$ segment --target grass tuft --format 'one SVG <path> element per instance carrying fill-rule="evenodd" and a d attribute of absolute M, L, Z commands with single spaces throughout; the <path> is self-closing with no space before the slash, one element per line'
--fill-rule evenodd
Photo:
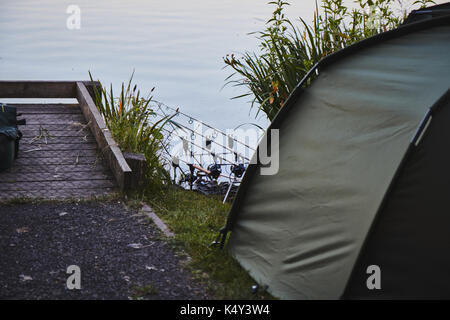
<path fill-rule="evenodd" d="M 150 120 L 155 118 L 155 111 L 150 107 L 151 95 L 155 88 L 152 89 L 147 97 L 143 97 L 135 84 L 132 88 L 133 73 L 127 84 L 122 83 L 121 90 L 118 96 L 115 96 L 111 85 L 108 91 L 100 82 L 100 90 L 94 87 L 95 103 L 114 139 L 118 144 L 122 152 L 139 153 L 144 154 L 147 165 L 145 179 L 146 183 L 145 190 L 140 190 L 154 193 L 161 191 L 163 185 L 170 183 L 170 175 L 165 168 L 165 161 L 162 155 L 164 147 L 164 137 L 161 131 L 166 123 L 170 120 L 169 116 L 161 118 L 152 122 Z M 93 76 L 89 73 L 92 82 Z"/>
<path fill-rule="evenodd" d="M 160 217 L 175 234 L 175 239 L 171 243 L 179 250 L 185 251 L 190 258 L 187 264 L 196 279 L 206 286 L 215 299 L 274 299 L 267 292 L 251 293 L 251 287 L 257 284 L 240 265 L 231 257 L 226 249 L 222 250 L 210 246 L 211 242 L 217 237 L 219 229 L 224 226 L 231 204 L 222 204 L 221 198 L 214 196 L 207 197 L 196 192 L 174 188 L 168 188 L 165 192 L 163 197 L 147 197 L 146 200 Z"/>
<path fill-rule="evenodd" d="M 141 300 L 158 294 L 158 289 L 154 286 L 152 284 L 148 284 L 144 286 L 134 286 L 130 289 L 132 290 L 131 297 L 134 300 Z"/>

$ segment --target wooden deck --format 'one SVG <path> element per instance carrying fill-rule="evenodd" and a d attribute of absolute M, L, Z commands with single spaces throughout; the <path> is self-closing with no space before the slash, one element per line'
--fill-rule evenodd
<path fill-rule="evenodd" d="M 18 113 L 22 113 L 21 119 L 26 119 L 27 124 L 18 128 L 23 132 L 23 137 L 20 142 L 19 155 L 12 168 L 0 173 L 0 199 L 23 198 L 38 198 L 53 199 L 76 198 L 88 198 L 107 195 L 117 191 L 117 182 L 98 148 L 96 141 L 80 108 L 79 104 L 8 104 L 18 107 Z"/>
<path fill-rule="evenodd" d="M 88 198 L 117 192 L 127 192 L 137 187 L 144 173 L 145 160 L 134 155 L 126 159 L 113 138 L 93 100 L 94 89 L 99 87 L 99 83 L 90 81 L 58 81 L 0 80 L 0 99 L 22 99 L 35 98 L 54 99 L 69 98 L 76 99 L 77 104 L 9 104 L 18 106 L 18 111 L 28 123 L 19 127 L 24 135 L 20 143 L 19 157 L 8 171 L 0 173 L 0 200 L 7 198 L 41 198 L 50 199 L 73 198 Z M 134 167 L 133 171 L 128 163 Z"/>

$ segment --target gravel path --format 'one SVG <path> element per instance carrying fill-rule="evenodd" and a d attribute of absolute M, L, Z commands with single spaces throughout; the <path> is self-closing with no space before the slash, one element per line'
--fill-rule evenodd
<path fill-rule="evenodd" d="M 132 298 L 157 299 L 205 299 L 209 298 L 204 289 L 192 281 L 188 272 L 180 267 L 180 260 L 162 239 L 159 230 L 141 215 L 124 207 L 122 203 L 116 202 L 101 203 L 97 202 L 48 202 L 50 203 L 0 205 L 0 299 L 128 299 Z M 78 265 L 81 271 L 81 290 L 66 288 L 67 278 L 71 275 L 66 272 L 69 265 Z"/>

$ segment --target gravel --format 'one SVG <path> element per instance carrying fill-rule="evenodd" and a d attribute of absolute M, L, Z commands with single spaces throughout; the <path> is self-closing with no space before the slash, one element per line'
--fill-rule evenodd
<path fill-rule="evenodd" d="M 158 229 L 143 216 L 116 201 L 103 203 L 95 202 L 52 202 L 0 205 L 0 299 L 204 299 L 209 299 L 206 290 L 192 280 L 188 271 L 179 266 L 181 260 L 167 244 Z M 66 272 L 70 265 L 77 265 L 81 271 L 81 289 L 68 289 L 66 283 L 71 274 Z"/>

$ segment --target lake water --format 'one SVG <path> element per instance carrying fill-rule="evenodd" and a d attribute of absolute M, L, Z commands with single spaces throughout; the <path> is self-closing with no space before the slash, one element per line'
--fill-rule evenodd
<path fill-rule="evenodd" d="M 112 83 L 117 89 L 122 81 L 127 81 L 134 69 L 136 83 L 145 92 L 155 86 L 154 98 L 172 106 L 180 106 L 182 110 L 221 129 L 233 128 L 245 122 L 255 122 L 263 126 L 268 125 L 263 116 L 255 120 L 255 109 L 250 113 L 248 99 L 229 100 L 242 91 L 228 87 L 223 88 L 224 80 L 230 73 L 230 69 L 223 69 L 222 57 L 229 53 L 257 50 L 257 42 L 251 32 L 261 30 L 273 10 L 273 6 L 267 5 L 268 0 L 174 0 L 170 1 L 152 0 L 39 0 L 18 0 L 10 1 L 0 0 L 0 79 L 69 80 L 88 79 L 88 70 L 105 84 Z M 309 22 L 312 18 L 315 4 L 313 0 L 292 1 L 286 12 L 290 18 L 302 17 Z M 69 15 L 66 11 L 69 5 L 77 5 L 81 11 L 81 22 L 80 29 L 69 30 L 65 24 Z"/>
<path fill-rule="evenodd" d="M 88 70 L 105 85 L 112 83 L 116 90 L 135 71 L 134 80 L 144 93 L 155 87 L 154 98 L 224 131 L 246 123 L 255 123 L 263 127 L 269 125 L 263 114 L 255 120 L 256 110 L 250 111 L 249 98 L 230 100 L 230 98 L 244 92 L 229 86 L 223 88 L 225 78 L 231 73 L 231 69 L 224 69 L 223 57 L 227 54 L 258 50 L 256 38 L 250 32 L 262 30 L 264 24 L 270 17 L 274 7 L 265 0 L 174 0 L 170 1 L 152 0 L 69 0 L 20 0 L 10 1 L 0 0 L 0 80 L 88 80 Z M 286 12 L 288 17 L 292 19 L 302 16 L 307 22 L 312 20 L 315 4 L 314 0 L 292 1 Z M 67 20 L 71 14 L 66 11 L 70 5 L 76 5 L 80 10 L 80 29 L 67 28 Z M 256 145 L 256 140 L 248 143 Z"/>
<path fill-rule="evenodd" d="M 250 112 L 248 99 L 229 100 L 234 96 L 242 92 L 230 87 L 223 88 L 224 80 L 230 73 L 230 69 L 223 69 L 222 57 L 228 53 L 257 50 L 257 42 L 250 32 L 260 30 L 272 12 L 273 7 L 260 0 L 228 0 L 223 1 L 193 0 L 156 1 L 130 0 L 124 1 L 98 0 L 94 1 L 78 0 L 63 1 L 57 0 L 44 0 L 38 1 L 24 0 L 6 1 L 2 0 L 0 4 L 0 78 L 4 80 L 71 80 L 88 79 L 88 70 L 105 85 L 112 83 L 117 89 L 122 82 L 127 80 L 135 69 L 135 80 L 141 90 L 147 92 L 155 85 L 154 98 L 169 105 L 179 107 L 184 111 L 221 129 L 233 128 L 245 122 L 256 122 L 263 126 L 268 125 L 262 116 L 255 120 L 255 112 Z M 289 7 L 288 13 L 292 16 L 303 16 L 311 18 L 315 1 L 299 1 Z M 70 14 L 66 13 L 68 6 L 74 4 L 80 8 L 80 29 L 67 29 L 66 21 Z"/>

